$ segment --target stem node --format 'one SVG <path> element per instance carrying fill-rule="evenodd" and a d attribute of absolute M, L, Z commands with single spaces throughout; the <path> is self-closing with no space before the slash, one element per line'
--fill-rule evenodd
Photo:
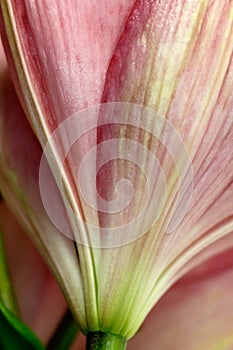
<path fill-rule="evenodd" d="M 109 333 L 99 332 L 89 332 L 87 335 L 86 346 L 86 350 L 125 350 L 126 348 L 126 338 L 120 335 L 118 335 Z"/>

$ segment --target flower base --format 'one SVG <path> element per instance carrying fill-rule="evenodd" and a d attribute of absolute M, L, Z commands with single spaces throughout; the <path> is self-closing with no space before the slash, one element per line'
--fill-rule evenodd
<path fill-rule="evenodd" d="M 86 346 L 86 350 L 125 350 L 126 348 L 126 338 L 120 335 L 110 334 L 112 333 L 96 332 L 89 332 L 87 335 Z"/>

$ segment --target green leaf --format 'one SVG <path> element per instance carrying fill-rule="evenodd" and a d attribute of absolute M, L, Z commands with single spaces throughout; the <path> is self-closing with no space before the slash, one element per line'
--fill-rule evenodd
<path fill-rule="evenodd" d="M 39 340 L 28 327 L 11 312 L 7 308 L 0 304 L 0 350 L 11 350 L 15 349 L 20 350 L 44 350 L 45 348 Z"/>

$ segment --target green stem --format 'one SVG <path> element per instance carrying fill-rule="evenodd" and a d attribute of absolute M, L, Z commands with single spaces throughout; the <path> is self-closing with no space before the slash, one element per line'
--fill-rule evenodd
<path fill-rule="evenodd" d="M 74 320 L 72 315 L 70 311 L 68 310 L 65 314 L 61 322 L 55 332 L 53 336 L 50 340 L 46 348 L 48 350 L 65 350 L 69 349 L 72 344 L 78 333 L 78 326 L 76 322 Z"/>
<path fill-rule="evenodd" d="M 87 335 L 86 346 L 86 350 L 125 350 L 126 348 L 126 338 L 120 335 L 110 334 L 112 333 L 94 332 L 89 332 Z"/>
<path fill-rule="evenodd" d="M 11 283 L 5 254 L 4 245 L 1 229 L 0 230 L 0 303 L 13 313 L 16 317 L 17 316 L 19 315 L 18 309 L 15 298 L 14 292 Z"/>

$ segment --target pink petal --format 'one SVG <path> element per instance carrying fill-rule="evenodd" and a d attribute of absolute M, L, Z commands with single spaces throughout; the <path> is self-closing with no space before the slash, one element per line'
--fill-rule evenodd
<path fill-rule="evenodd" d="M 141 253 L 142 259 L 149 259 L 152 268 L 146 279 L 153 281 L 150 298 L 156 300 L 160 294 L 159 290 L 165 281 L 193 256 L 210 243 L 233 231 L 233 178 L 232 174 L 233 164 L 233 97 L 232 93 L 233 85 L 233 19 L 232 15 L 233 5 L 231 1 L 222 2 L 214 1 L 181 1 L 155 2 L 137 1 L 111 61 L 106 80 L 103 102 L 120 101 L 142 104 L 152 108 L 172 122 L 183 138 L 193 161 L 194 179 L 194 187 L 190 210 L 181 224 L 170 235 L 166 235 L 162 224 L 154 229 L 154 244 L 148 239 Z M 164 168 L 174 172 L 174 166 L 169 168 L 169 158 L 163 150 L 158 147 L 153 150 Z M 161 221 L 166 219 L 165 213 L 169 215 L 168 211 L 161 214 Z M 141 287 L 141 294 L 145 287 L 142 282 Z M 149 304 L 145 294 L 145 304 Z M 171 194 L 176 188 L 170 188 Z M 135 319 L 140 316 L 135 314 Z M 167 203 L 165 209 L 169 208 Z"/>
<path fill-rule="evenodd" d="M 14 24 L 14 35 L 20 40 L 17 44 L 20 52 L 20 59 L 23 64 L 19 68 L 16 64 L 16 69 L 19 76 L 19 83 L 26 97 L 27 110 L 33 110 L 32 100 L 38 104 L 44 120 L 39 123 L 45 123 L 50 130 L 56 128 L 59 123 L 69 116 L 83 108 L 99 103 L 101 99 L 107 69 L 116 44 L 123 30 L 134 1 L 118 0 L 84 2 L 80 0 L 59 1 L 55 0 L 39 1 L 4 1 L 2 6 L 4 21 L 9 23 L 6 34 L 9 40 L 11 29 Z M 16 60 L 16 49 L 11 46 L 8 50 L 8 56 L 12 55 Z M 35 128 L 38 129 L 39 120 L 34 116 L 33 123 Z M 21 74 L 21 68 L 27 77 L 26 82 L 28 92 L 25 91 L 25 77 Z M 28 93 L 34 96 L 27 97 Z"/>
<path fill-rule="evenodd" d="M 39 166 L 42 153 L 42 150 L 26 119 L 9 78 L 5 75 L 5 79 L 0 79 L 0 113 L 1 117 L 0 140 L 0 185 L 1 191 L 12 211 L 24 227 L 31 237 L 56 277 L 71 307 L 73 305 L 77 312 L 77 316 L 81 317 L 79 323 L 85 325 L 85 317 L 82 284 L 80 274 L 80 268 L 78 262 L 75 246 L 72 240 L 68 239 L 59 232 L 49 219 L 41 201 L 39 186 Z"/>
<path fill-rule="evenodd" d="M 192 350 L 197 349 L 212 349 L 217 348 L 229 350 L 232 349 L 233 341 L 233 319 L 232 306 L 233 270 L 233 262 L 232 257 L 233 251 L 232 248 L 226 252 L 218 256 L 192 271 L 175 285 L 169 291 L 154 308 L 137 334 L 129 343 L 128 349 L 137 349 L 154 350 L 155 348 L 170 350 L 176 349 L 179 350 L 188 349 Z"/>
<path fill-rule="evenodd" d="M 5 205 L 1 203 L 0 208 L 0 220 L 3 232 L 7 258 L 13 285 L 19 307 L 22 320 L 31 327 L 44 343 L 48 342 L 64 312 L 66 305 L 63 297 L 57 283 L 51 274 L 37 251 Z"/>

